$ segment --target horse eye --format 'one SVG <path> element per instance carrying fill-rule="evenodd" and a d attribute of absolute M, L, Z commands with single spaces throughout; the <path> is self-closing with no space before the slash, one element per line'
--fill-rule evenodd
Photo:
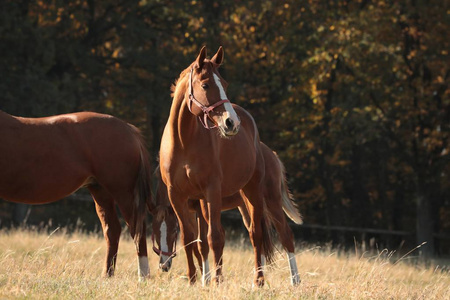
<path fill-rule="evenodd" d="M 206 90 L 207 89 L 209 88 L 209 85 L 205 83 L 206 84 L 202 84 L 201 87 Z"/>

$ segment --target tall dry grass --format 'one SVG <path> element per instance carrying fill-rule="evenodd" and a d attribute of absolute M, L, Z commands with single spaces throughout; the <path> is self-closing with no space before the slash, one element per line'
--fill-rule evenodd
<path fill-rule="evenodd" d="M 419 264 L 411 265 L 405 258 L 395 264 L 392 253 L 385 251 L 373 256 L 344 252 L 335 252 L 317 247 L 309 247 L 297 250 L 297 255 L 302 281 L 299 287 L 291 287 L 288 283 L 289 270 L 285 255 L 280 254 L 275 263 L 266 269 L 266 286 L 260 289 L 252 287 L 253 273 L 253 258 L 251 246 L 241 241 L 227 241 L 224 256 L 224 268 L 225 282 L 220 286 L 202 287 L 200 283 L 189 287 L 185 273 L 185 260 L 183 250 L 175 260 L 172 269 L 168 274 L 157 271 L 158 259 L 154 253 L 150 253 L 151 278 L 145 283 L 137 283 L 137 265 L 134 247 L 130 238 L 123 236 L 120 244 L 116 274 L 114 278 L 105 279 L 100 277 L 106 248 L 103 238 L 97 234 L 90 235 L 81 233 L 68 234 L 61 230 L 51 234 L 25 230 L 13 230 L 0 232 L 0 299 L 141 299 L 397 299 L 450 299 L 450 274 L 439 266 L 427 267 Z"/>

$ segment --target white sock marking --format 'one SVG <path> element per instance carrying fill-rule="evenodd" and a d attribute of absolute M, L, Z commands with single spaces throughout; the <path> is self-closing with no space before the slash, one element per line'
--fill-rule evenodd
<path fill-rule="evenodd" d="M 150 272 L 148 260 L 147 256 L 140 256 L 142 257 L 138 257 L 138 273 L 139 281 L 143 281 L 149 276 Z"/>
<path fill-rule="evenodd" d="M 203 273 L 202 274 L 202 286 L 204 286 L 208 284 L 211 280 L 211 275 L 209 266 L 209 262 L 210 261 L 206 260 L 202 262 Z"/>
<path fill-rule="evenodd" d="M 296 260 L 294 253 L 289 253 L 291 252 L 287 253 L 289 264 L 291 276 L 291 284 L 294 286 L 299 284 L 300 282 L 300 277 L 298 273 L 298 270 Z"/>

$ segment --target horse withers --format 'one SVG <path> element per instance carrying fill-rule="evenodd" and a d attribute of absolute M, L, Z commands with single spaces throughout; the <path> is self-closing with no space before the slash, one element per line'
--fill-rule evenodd
<path fill-rule="evenodd" d="M 293 221 L 297 224 L 302 224 L 302 219 L 292 200 L 292 196 L 287 188 L 284 166 L 276 154 L 268 146 L 261 142 L 261 148 L 263 152 L 265 163 L 264 194 L 264 199 L 269 215 L 276 230 L 281 243 L 287 254 L 291 276 L 290 277 L 291 285 L 299 285 L 300 279 L 294 253 L 294 243 L 292 231 L 287 222 L 283 212 Z M 161 211 L 160 218 L 155 219 L 152 224 L 154 233 L 153 236 L 154 250 L 158 246 L 164 245 L 165 254 L 161 251 L 155 251 L 160 257 L 160 268 L 164 271 L 168 271 L 172 264 L 173 253 L 176 253 L 176 235 L 177 227 L 175 214 L 171 209 L 164 184 L 160 179 L 159 170 L 156 170 L 153 178 L 157 181 L 157 191 L 154 199 L 156 203 L 156 210 Z M 208 257 L 209 249 L 206 235 L 207 225 L 200 208 L 201 203 L 197 200 L 190 200 L 189 207 L 192 212 L 191 222 L 198 237 L 197 248 L 193 249 L 194 254 L 197 258 L 202 274 L 202 283 L 206 282 L 210 279 Z M 240 192 L 223 200 L 222 203 L 226 203 L 230 205 L 221 209 L 226 210 L 237 207 L 241 213 L 246 228 L 250 231 L 250 218 L 243 199 Z"/>
<path fill-rule="evenodd" d="M 267 227 L 263 218 L 264 208 L 262 184 L 265 170 L 264 160 L 260 146 L 259 135 L 255 122 L 249 113 L 239 106 L 231 104 L 226 95 L 227 82 L 220 76 L 219 69 L 224 57 L 222 46 L 211 59 L 206 59 L 206 48 L 203 47 L 195 61 L 181 73 L 173 89 L 173 100 L 169 117 L 162 136 L 160 152 L 160 167 L 162 180 L 166 184 L 169 198 L 179 222 L 182 243 L 187 254 L 188 276 L 191 283 L 197 280 L 192 256 L 194 236 L 188 206 L 188 199 L 204 199 L 206 204 L 202 208 L 208 224 L 208 241 L 213 255 L 214 269 L 212 280 L 218 284 L 222 279 L 222 258 L 224 243 L 224 233 L 220 219 L 223 199 L 242 190 L 245 195 L 244 200 L 250 216 L 250 238 L 254 247 L 255 263 L 255 283 L 259 286 L 264 285 L 264 276 L 261 266 L 261 255 L 263 251 L 269 261 L 273 254 L 273 247 Z"/>
<path fill-rule="evenodd" d="M 103 231 L 107 244 L 106 260 L 103 275 L 110 276 L 114 274 L 121 227 L 116 211 L 116 204 L 128 226 L 136 246 L 138 258 L 138 273 L 140 281 L 149 276 L 149 269 L 147 255 L 145 219 L 147 208 L 150 204 L 150 169 L 147 151 L 142 138 L 137 128 L 112 116 L 88 112 L 76 113 L 40 118 L 29 118 L 15 117 L 0 110 L 0 197 L 17 203 L 40 204 L 53 202 L 69 195 L 81 187 L 87 187 L 94 199 L 97 213 L 102 225 Z"/>

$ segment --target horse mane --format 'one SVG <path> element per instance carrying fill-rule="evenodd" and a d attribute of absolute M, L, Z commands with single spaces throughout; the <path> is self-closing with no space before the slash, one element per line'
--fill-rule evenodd
<path fill-rule="evenodd" d="M 176 91 L 179 84 L 186 75 L 191 70 L 192 66 L 192 63 L 191 65 L 181 72 L 178 78 L 175 80 L 171 86 L 170 90 L 171 92 L 171 97 L 174 98 L 175 96 Z"/>

